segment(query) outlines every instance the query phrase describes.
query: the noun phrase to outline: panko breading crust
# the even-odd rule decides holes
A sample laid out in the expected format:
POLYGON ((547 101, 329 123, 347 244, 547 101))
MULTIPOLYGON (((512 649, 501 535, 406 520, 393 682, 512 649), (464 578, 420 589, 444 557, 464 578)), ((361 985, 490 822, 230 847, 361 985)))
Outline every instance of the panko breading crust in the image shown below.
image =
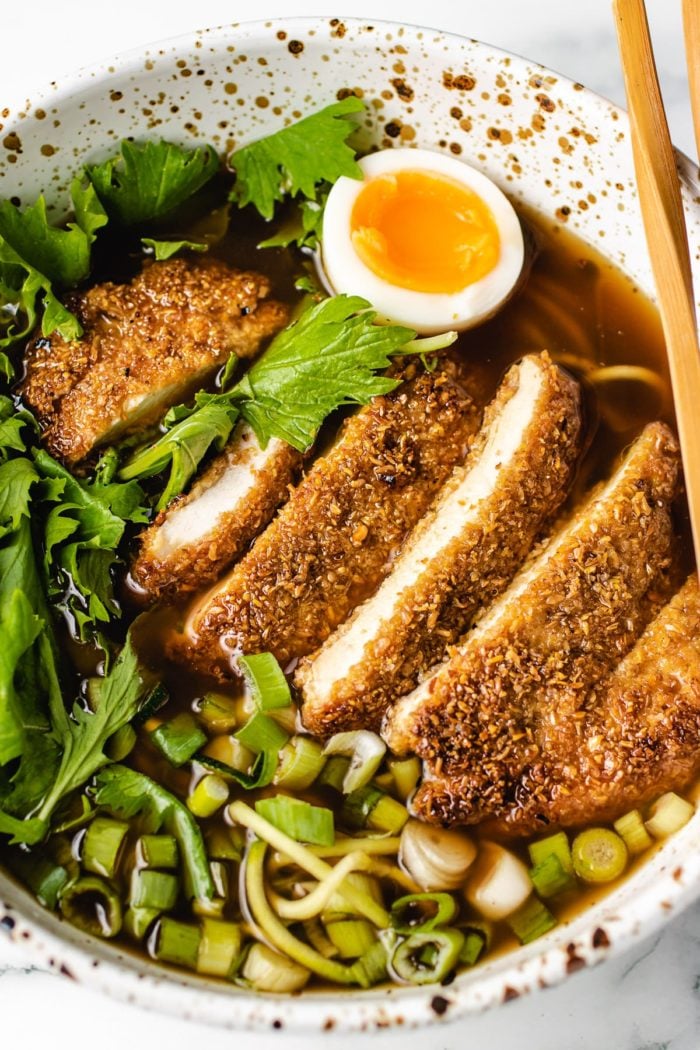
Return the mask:
POLYGON ((173 643, 173 654, 202 670, 220 669, 231 674, 225 650, 248 652, 272 651, 283 664, 316 648, 358 603, 370 594, 389 569, 391 560, 411 528, 422 516, 456 463, 463 461, 481 415, 470 398, 441 371, 431 374, 420 371, 387 396, 376 397, 346 422, 331 452, 317 460, 273 521, 223 582, 201 600, 191 613, 185 630, 191 644, 173 643))
POLYGON ((612 479, 587 502, 512 584, 461 644, 449 661, 390 711, 383 733, 393 750, 413 750, 426 760, 428 775, 413 801, 415 813, 428 821, 476 823, 517 801, 513 794, 520 777, 537 762, 550 737, 555 741, 570 709, 626 655, 668 596, 674 541, 670 506, 678 490, 680 463, 676 440, 663 423, 647 426, 612 479), (553 714, 535 735, 531 722, 531 711, 547 709, 553 714))
POLYGON ((405 695, 463 633, 477 610, 494 600, 506 587, 546 523, 556 513, 565 499, 582 446, 580 391, 574 380, 554 366, 546 353, 527 359, 526 367, 539 384, 526 406, 528 423, 512 458, 499 464, 488 481, 489 489, 482 500, 472 496, 474 506, 453 507, 452 497, 491 449, 499 447, 495 433, 500 418, 519 388, 522 365, 512 366, 484 415, 483 423, 464 464, 456 468, 431 508, 415 528, 378 591, 332 634, 324 646, 301 664, 296 679, 303 696, 302 716, 307 730, 322 735, 354 728, 379 729, 382 716, 395 698, 405 695), (341 667, 343 643, 361 615, 372 614, 369 636, 352 667, 341 667), (443 515, 456 514, 463 519, 462 531, 433 557, 422 554, 443 515), (314 665, 321 656, 336 679, 328 687, 314 665), (389 614, 382 620, 379 607, 389 604, 389 614), (397 594, 393 591, 407 578, 410 582, 397 594))
POLYGON ((288 307, 267 298, 271 287, 266 276, 234 270, 214 258, 194 261, 178 259, 148 264, 130 284, 104 283, 66 297, 66 305, 78 316, 85 332, 79 340, 67 342, 56 332, 47 339, 37 335, 29 344, 26 357, 26 375, 19 392, 43 427, 43 440, 50 452, 72 465, 85 457, 93 448, 157 421, 167 408, 207 381, 232 352, 243 358, 256 354, 263 340, 277 331, 288 321, 288 307))

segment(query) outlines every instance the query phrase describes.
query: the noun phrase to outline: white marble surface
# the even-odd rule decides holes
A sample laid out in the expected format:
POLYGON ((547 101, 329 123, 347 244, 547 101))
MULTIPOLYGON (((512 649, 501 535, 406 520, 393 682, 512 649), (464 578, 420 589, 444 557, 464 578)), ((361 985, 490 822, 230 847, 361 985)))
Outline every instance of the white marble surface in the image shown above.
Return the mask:
MULTIPOLYGON (((412 0, 361 0, 333 9, 328 2, 259 0, 255 7, 225 0, 133 0, 91 6, 77 0, 37 0, 20 4, 3 0, 3 56, 0 65, 0 99, 21 89, 23 94, 82 65, 163 37, 249 17, 264 18, 293 14, 351 14, 372 19, 385 18, 430 25, 476 37, 537 60, 620 102, 624 100, 609 0, 434 0, 427 6, 412 0)), ((391 1050, 428 1043, 437 1049, 473 1047, 483 1050, 697 1050, 700 1045, 700 904, 675 920, 663 933, 623 957, 593 971, 577 974, 563 986, 470 1021, 411 1038, 404 1034, 375 1036, 372 1045, 391 1050)), ((307 1050, 310 1040, 275 1036, 236 1036, 153 1015, 108 1000, 64 980, 34 970, 0 928, 0 1046, 38 1047, 50 1040, 51 1050, 166 1046, 176 1050, 206 1042, 208 1050, 222 1050, 234 1041, 241 1050, 259 1050, 281 1042, 287 1050, 307 1050)), ((693 156, 692 128, 687 101, 679 0, 647 0, 673 137, 677 146, 693 156)), ((360 1046, 361 1038, 332 1040, 338 1050, 360 1046)))

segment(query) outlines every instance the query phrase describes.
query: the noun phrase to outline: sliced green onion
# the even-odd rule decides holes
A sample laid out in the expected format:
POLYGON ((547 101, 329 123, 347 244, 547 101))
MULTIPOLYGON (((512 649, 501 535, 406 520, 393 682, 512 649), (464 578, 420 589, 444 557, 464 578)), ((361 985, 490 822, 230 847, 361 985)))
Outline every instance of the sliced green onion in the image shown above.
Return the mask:
POLYGON ((681 829, 691 818, 696 810, 692 804, 673 792, 668 792, 660 797, 651 807, 649 817, 646 822, 646 828, 654 838, 665 838, 681 829))
POLYGON ((152 834, 146 834, 139 838, 136 845, 136 852, 137 864, 141 867, 160 869, 175 869, 178 865, 178 853, 177 842, 174 836, 165 834, 158 835, 152 834))
MULTIPOLYGON (((331 895, 321 917, 324 925, 342 918, 353 917, 365 914, 350 901, 347 894, 349 889, 361 894, 366 898, 380 905, 384 902, 382 892, 378 879, 363 871, 358 863, 353 871, 347 875, 342 883, 337 883, 338 887, 337 891, 331 895)), ((338 863, 332 870, 334 875, 340 866, 338 863)), ((348 858, 344 859, 343 863, 347 862, 348 858)), ((362 867, 367 866, 364 861, 362 867)))
POLYGON ((445 980, 456 967, 464 944, 464 935, 457 929, 444 929, 430 932, 416 933, 399 942, 394 951, 391 960, 391 968, 399 980, 413 984, 421 985, 445 980))
POLYGON ((386 945, 380 940, 376 939, 373 943, 353 965, 357 981, 362 987, 370 987, 386 979, 388 971, 388 954, 386 945))
MULTIPOLYGON (((309 920, 328 908, 337 891, 350 873, 366 867, 370 861, 365 854, 358 853, 346 856, 331 870, 329 875, 301 898, 290 900, 278 894, 272 888, 268 888, 268 897, 274 909, 281 918, 295 920, 309 920)), ((343 916, 347 913, 347 909, 342 912, 343 916)))
POLYGON ((282 748, 279 757, 279 764, 273 780, 274 783, 289 790, 305 790, 315 781, 325 764, 325 759, 322 745, 316 740, 308 736, 296 735, 282 748))
POLYGON ((344 793, 348 794, 367 785, 379 768, 386 752, 386 745, 377 734, 366 730, 357 730, 338 733, 331 737, 324 749, 325 756, 341 755, 350 758, 350 764, 343 781, 342 789, 344 793))
POLYGON ((621 837, 611 830, 603 827, 594 827, 585 830, 577 835, 572 845, 572 858, 575 872, 583 880, 590 883, 605 883, 616 879, 624 872, 628 858, 627 849, 621 837))
POLYGON ((342 792, 342 787, 345 777, 350 766, 350 760, 342 756, 333 756, 327 760, 317 779, 317 786, 330 788, 338 792, 342 792))
POLYGON ((196 756, 197 761, 206 765, 205 757, 212 759, 239 772, 248 773, 255 760, 255 753, 240 742, 234 735, 226 734, 221 734, 209 740, 203 751, 196 756))
POLYGON ((150 733, 150 738, 153 743, 173 766, 179 767, 189 760, 207 741, 207 736, 198 725, 193 715, 188 712, 183 712, 171 720, 163 723, 150 733))
POLYGON ((210 857, 215 860, 234 861, 240 861, 245 848, 245 834, 241 828, 215 826, 206 830, 205 835, 207 850, 210 857))
POLYGON ((215 813, 229 800, 229 787, 225 780, 217 774, 207 774, 199 780, 195 787, 186 800, 187 807, 194 816, 203 819, 210 817, 215 813))
POLYGON ((637 855, 647 850, 654 843, 645 826, 639 810, 635 809, 625 814, 614 822, 614 829, 623 839, 630 855, 637 855))
POLYGON ((326 931, 328 936, 337 949, 340 957, 344 959, 357 959, 371 948, 377 939, 375 928, 366 919, 341 919, 326 925, 326 931))
POLYGON ((537 866, 552 855, 556 856, 560 863, 562 870, 567 873, 573 873, 573 865, 568 838, 565 832, 561 831, 545 838, 530 843, 528 847, 533 868, 537 866))
POLYGON ((408 813, 404 805, 370 784, 352 792, 346 797, 342 811, 342 820, 348 827, 355 828, 369 827, 395 835, 401 830, 408 819, 408 813))
POLYGON ((65 918, 80 929, 90 934, 107 938, 115 937, 120 931, 122 924, 122 909, 119 895, 108 883, 98 876, 91 875, 80 878, 63 889, 60 899, 60 909, 65 918))
POLYGON ((573 873, 564 870, 560 858, 556 854, 552 853, 529 870, 530 878, 536 891, 541 897, 548 899, 570 890, 576 887, 576 879, 573 873))
POLYGON ((390 759, 388 764, 397 792, 402 800, 406 801, 414 791, 421 775, 421 764, 419 759, 415 757, 404 759, 390 759))
POLYGON ((292 702, 288 683, 276 658, 270 653, 261 653, 253 655, 242 656, 238 657, 238 666, 242 672, 256 707, 259 712, 271 711, 289 706, 292 702))
POLYGON ((142 941, 147 935, 152 926, 161 914, 160 910, 148 908, 137 908, 129 907, 124 916, 124 929, 131 938, 137 941, 142 941))
POLYGON ((308 919, 303 922, 303 929, 309 942, 315 950, 319 952, 324 958, 335 958, 338 954, 338 950, 328 937, 326 933, 323 925, 316 915, 312 918, 308 919))
MULTIPOLYGON (((230 805, 228 812, 232 820, 250 829, 260 838, 288 857, 319 881, 324 880, 334 869, 308 848, 296 842, 287 835, 272 825, 242 801, 238 800, 230 805)), ((389 916, 385 909, 366 894, 357 890, 349 884, 349 877, 339 892, 350 905, 381 929, 389 926, 389 916)))
POLYGON ((167 704, 169 700, 169 694, 163 683, 158 683, 151 691, 140 708, 132 722, 137 726, 141 726, 159 710, 167 704))
POLYGON ((286 832, 295 841, 327 846, 333 844, 335 837, 333 812, 323 807, 314 806, 302 800, 283 795, 260 800, 255 803, 255 810, 275 827, 286 832))
POLYGON ((52 834, 55 835, 65 832, 77 829, 90 822, 95 815, 95 810, 85 795, 81 795, 79 799, 81 807, 81 813, 72 816, 75 806, 75 799, 69 808, 70 815, 66 814, 65 819, 55 825, 52 829, 52 834))
POLYGON ((392 926, 398 933, 405 934, 416 932, 428 932, 438 927, 447 926, 455 919, 458 909, 455 899, 448 893, 437 892, 433 893, 417 893, 404 896, 394 901, 390 910, 392 926))
POLYGON ((212 878, 217 896, 227 899, 229 895, 229 870, 227 865, 220 860, 212 860, 210 867, 212 878))
POLYGON ((230 732, 235 729, 238 723, 237 713, 238 707, 237 701, 224 694, 209 692, 196 703, 195 711, 198 717, 212 733, 218 734, 230 732))
POLYGON ((277 993, 290 993, 300 991, 307 984, 311 971, 262 943, 258 942, 252 944, 246 956, 240 975, 258 991, 277 993))
POLYGON ((292 736, 297 732, 298 726, 298 715, 295 706, 289 706, 284 708, 278 709, 270 712, 270 717, 286 732, 288 737, 292 736))
POLYGON ((131 876, 129 901, 131 908, 147 908, 156 910, 161 912, 171 910, 177 902, 179 890, 179 880, 174 874, 146 869, 134 869, 131 876))
POLYGON ((188 924, 166 916, 159 921, 149 939, 148 946, 150 955, 159 961, 187 967, 196 970, 201 938, 201 931, 199 926, 188 924))
POLYGON ((326 958, 309 945, 295 937, 278 919, 268 903, 265 891, 264 862, 267 844, 261 841, 251 843, 245 862, 245 885, 247 901, 252 917, 268 941, 277 949, 296 963, 326 979, 339 984, 359 984, 367 987, 363 982, 363 975, 353 968, 326 958))
POLYGON ((129 829, 128 823, 97 815, 90 824, 85 834, 82 846, 82 855, 81 860, 84 868, 91 872, 111 879, 115 873, 123 843, 129 829))
POLYGON ((475 964, 486 949, 487 945, 486 935, 480 930, 470 928, 463 930, 464 936, 464 943, 459 956, 459 961, 462 965, 471 966, 475 964))
POLYGON ((277 751, 261 751, 254 759, 253 764, 249 772, 244 772, 217 760, 200 751, 195 757, 196 761, 207 769, 227 779, 234 781, 247 790, 265 786, 272 782, 278 763, 277 751))
POLYGON ((261 712, 256 712, 241 729, 235 735, 236 739, 246 748, 257 754, 263 752, 277 754, 287 742, 289 735, 271 716, 261 712))
POLYGON ((112 761, 119 762, 126 758, 132 752, 137 740, 137 735, 135 730, 131 724, 127 723, 119 728, 108 740, 105 749, 108 758, 112 761))
POLYGON ((7 863, 10 868, 27 886, 34 894, 43 906, 52 910, 56 909, 62 890, 69 881, 70 876, 67 868, 46 858, 11 850, 8 854, 7 863))
POLYGON ((240 955, 242 944, 242 933, 239 925, 210 918, 204 918, 201 925, 201 937, 196 967, 198 972, 212 976, 227 977, 231 974, 240 955))
POLYGON ((508 923, 522 944, 527 944, 541 936, 557 925, 557 920, 543 903, 533 895, 527 902, 509 916, 508 923))

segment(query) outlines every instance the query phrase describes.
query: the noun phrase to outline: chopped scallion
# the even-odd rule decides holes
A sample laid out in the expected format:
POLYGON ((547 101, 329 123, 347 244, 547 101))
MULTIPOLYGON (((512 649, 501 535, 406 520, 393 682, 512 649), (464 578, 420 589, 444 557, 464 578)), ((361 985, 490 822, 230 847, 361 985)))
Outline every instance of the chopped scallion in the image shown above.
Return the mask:
POLYGON ((210 817, 215 813, 229 800, 229 788, 224 778, 216 774, 207 774, 199 780, 187 799, 187 807, 194 816, 203 819, 210 817))
POLYGON ((255 753, 272 753, 277 754, 287 742, 289 735, 270 715, 260 712, 255 712, 248 721, 235 735, 236 739, 246 748, 255 753))
POLYGON ((147 834, 140 837, 137 842, 136 849, 137 864, 141 867, 160 869, 175 869, 178 865, 178 855, 177 842, 174 836, 165 834, 158 835, 154 834, 147 834))
POLYGON ((196 703, 196 713, 199 720, 205 724, 208 730, 215 734, 228 733, 234 730, 238 723, 237 711, 238 705, 236 700, 224 694, 209 692, 196 703))
POLYGON ((464 943, 460 953, 459 960, 462 965, 471 966, 475 964, 484 952, 487 946, 485 934, 480 930, 469 928, 464 931, 464 943))
POLYGON ((246 955, 241 971, 242 978, 258 991, 276 993, 290 993, 300 991, 307 983, 311 974, 310 970, 260 942, 252 943, 246 955))
POLYGON ((85 869, 95 874, 110 878, 114 877, 123 843, 129 829, 128 823, 103 816, 97 816, 92 821, 86 831, 82 846, 82 864, 85 869))
POLYGON ((275 710, 291 705, 291 695, 288 683, 277 660, 271 653, 262 653, 253 655, 239 656, 238 665, 244 677, 258 711, 263 712, 275 710))
POLYGON ((245 848, 245 835, 242 828, 220 827, 216 826, 207 829, 205 833, 207 851, 212 860, 240 861, 245 848))
POLYGON ((179 881, 176 875, 170 873, 145 869, 134 869, 131 876, 129 900, 131 908, 144 908, 151 909, 161 912, 171 910, 177 902, 179 890, 179 881))
POLYGON ((389 770, 392 775, 397 793, 403 801, 407 800, 415 789, 421 774, 421 762, 416 756, 405 759, 390 759, 388 763, 389 770))
POLYGON ((552 855, 556 856, 564 872, 573 873, 573 865, 568 838, 564 830, 530 843, 528 847, 532 864, 535 867, 552 855))
POLYGON ((386 752, 386 745, 377 734, 366 730, 356 730, 334 734, 327 743, 324 749, 325 756, 342 755, 350 758, 350 764, 343 781, 342 789, 344 793, 348 794, 367 785, 378 769, 386 752))
POLYGON ((329 938, 338 950, 339 956, 343 959, 357 959, 371 948, 376 940, 376 932, 373 926, 365 919, 341 919, 330 923, 326 927, 326 931, 329 938))
POLYGON ((120 898, 116 890, 100 877, 89 875, 80 878, 63 889, 60 899, 60 908, 65 918, 80 929, 90 934, 107 938, 115 937, 120 931, 122 924, 122 910, 120 898))
POLYGON ((543 935, 557 925, 557 920, 543 903, 533 895, 516 911, 510 915, 507 921, 511 928, 523 945, 527 944, 543 935))
POLYGON ((255 803, 256 812, 260 814, 275 827, 286 832, 295 841, 328 846, 333 844, 335 837, 333 812, 329 809, 312 805, 303 800, 281 795, 260 800, 255 803))
POLYGON ((369 827, 392 834, 397 834, 408 820, 408 812, 402 804, 372 785, 367 785, 352 792, 346 797, 342 811, 342 820, 348 827, 355 828, 369 827))
POLYGON ((392 926, 398 933, 405 934, 416 932, 428 932, 438 927, 447 926, 455 919, 458 909, 455 899, 451 894, 442 892, 420 893, 407 895, 395 900, 390 909, 392 926))
POLYGON ((646 828, 654 838, 665 838, 681 829, 691 818, 695 811, 694 805, 673 792, 668 792, 660 797, 651 807, 649 817, 646 822, 646 828))
POLYGON ((240 955, 242 944, 242 933, 239 925, 210 918, 204 918, 201 925, 201 937, 196 967, 198 972, 213 976, 226 977, 230 976, 240 955))
POLYGON ((572 872, 565 871, 557 854, 551 853, 543 860, 534 865, 529 872, 531 880, 536 891, 540 896, 546 899, 559 895, 576 887, 576 878, 572 872))
POLYGON ((457 966, 464 942, 464 935, 457 929, 443 929, 430 932, 414 933, 397 944, 391 959, 391 968, 399 980, 413 984, 421 985, 445 980, 457 966))
POLYGON ((160 961, 196 969, 201 938, 201 932, 200 927, 182 922, 169 917, 165 916, 158 923, 149 939, 148 946, 150 955, 160 961))
POLYGON ((350 760, 342 756, 333 756, 327 760, 317 779, 317 786, 330 788, 338 792, 342 792, 342 786, 346 775, 350 765, 350 760))
POLYGON ((637 855, 647 850, 654 843, 645 826, 639 810, 633 809, 614 822, 615 831, 622 837, 630 855, 637 855))
POLYGON ((159 910, 148 908, 137 908, 129 907, 124 916, 124 929, 131 938, 137 941, 142 941, 147 935, 153 924, 158 918, 161 913, 159 910))
POLYGON ((602 827, 593 827, 583 831, 576 836, 572 845, 572 858, 575 872, 583 880, 590 883, 605 883, 616 879, 624 872, 628 858, 627 849, 622 838, 610 829, 602 827))
POLYGON ((164 722, 150 733, 150 739, 172 765, 179 767, 189 760, 207 741, 206 735, 199 726, 191 712, 182 712, 170 721, 164 722))
POLYGON ((321 743, 311 737, 301 735, 297 735, 292 737, 282 749, 279 756, 279 765, 274 777, 274 783, 289 790, 305 790, 314 782, 323 768, 326 761, 321 743))

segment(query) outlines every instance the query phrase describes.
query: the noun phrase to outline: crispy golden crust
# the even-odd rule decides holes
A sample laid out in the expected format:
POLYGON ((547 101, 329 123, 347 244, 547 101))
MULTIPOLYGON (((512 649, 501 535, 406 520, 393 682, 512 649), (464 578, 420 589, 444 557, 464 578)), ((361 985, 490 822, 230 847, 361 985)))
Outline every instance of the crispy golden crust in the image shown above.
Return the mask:
POLYGON ((132 565, 131 576, 145 601, 174 600, 214 582, 229 565, 244 552, 251 540, 268 524, 275 510, 284 499, 302 456, 285 442, 272 440, 264 464, 255 465, 255 455, 259 447, 248 447, 248 428, 240 425, 222 454, 217 456, 189 493, 174 501, 139 538, 140 549, 132 565), (251 486, 232 504, 222 506, 219 513, 207 521, 208 526, 187 542, 175 543, 164 534, 184 508, 203 503, 202 497, 213 489, 230 469, 251 471, 251 486))
MULTIPOLYGON (((511 788, 512 804, 495 808, 489 823, 489 832, 501 835, 525 835, 555 826, 568 827, 615 820, 630 808, 651 801, 667 790, 682 790, 700 771, 700 597, 697 579, 694 575, 657 616, 634 648, 609 677, 588 693, 583 703, 567 708, 565 721, 558 718, 557 713, 533 704, 530 722, 532 735, 539 736, 541 723, 549 716, 559 720, 558 737, 548 734, 538 760, 522 772, 511 788)), ((458 781, 448 789, 454 794, 460 790, 458 781)), ((441 785, 440 792, 447 793, 447 785, 441 785)))
POLYGON ((666 426, 656 423, 647 427, 610 483, 577 512, 573 520, 514 582, 443 667, 391 711, 384 730, 391 747, 414 750, 427 761, 428 777, 414 799, 416 813, 432 822, 477 822, 513 803, 513 788, 526 769, 533 767, 550 738, 556 742, 570 706, 606 675, 630 649, 667 597, 674 545, 670 505, 678 489, 679 459, 676 441, 666 426), (532 708, 556 713, 532 734, 532 708))
POLYGON ((543 525, 556 513, 566 496, 581 448, 582 431, 579 386, 544 355, 529 359, 528 368, 541 370, 540 389, 528 407, 533 418, 511 460, 498 468, 487 497, 479 501, 476 516, 454 507, 451 496, 490 450, 501 414, 520 386, 520 365, 512 367, 491 404, 487 407, 481 429, 464 464, 456 468, 433 507, 414 530, 379 591, 330 637, 326 645, 302 663, 296 677, 304 699, 302 714, 307 729, 321 735, 353 728, 379 728, 382 716, 394 699, 412 690, 422 674, 443 657, 449 646, 458 640, 479 607, 487 605, 501 593, 530 550, 543 525), (331 665, 342 658, 342 642, 363 612, 378 617, 358 659, 327 687, 314 673, 314 663, 321 657, 331 665), (442 517, 456 512, 467 520, 460 533, 429 560, 422 551, 442 517), (378 604, 393 601, 389 614, 382 620, 378 604), (392 586, 402 590, 389 598, 392 586))
POLYGON ((70 463, 79 462, 97 445, 154 422, 171 405, 208 379, 233 351, 244 358, 256 354, 263 340, 287 323, 288 310, 283 304, 266 299, 270 291, 268 279, 258 274, 235 271, 217 259, 191 261, 176 259, 147 265, 130 284, 105 283, 68 297, 67 306, 78 315, 85 332, 81 340, 67 342, 57 333, 46 339, 37 336, 28 346, 22 395, 44 429, 43 440, 51 452, 70 463))
POLYGON ((420 373, 389 395, 376 398, 347 421, 334 448, 315 463, 276 518, 232 572, 190 615, 186 631, 195 644, 173 647, 174 655, 208 671, 219 664, 224 673, 231 673, 222 646, 247 652, 272 651, 282 663, 313 650, 349 612, 375 588, 387 571, 391 559, 412 526, 419 520, 455 464, 465 457, 469 441, 478 424, 478 413, 472 401, 443 373, 420 373))

